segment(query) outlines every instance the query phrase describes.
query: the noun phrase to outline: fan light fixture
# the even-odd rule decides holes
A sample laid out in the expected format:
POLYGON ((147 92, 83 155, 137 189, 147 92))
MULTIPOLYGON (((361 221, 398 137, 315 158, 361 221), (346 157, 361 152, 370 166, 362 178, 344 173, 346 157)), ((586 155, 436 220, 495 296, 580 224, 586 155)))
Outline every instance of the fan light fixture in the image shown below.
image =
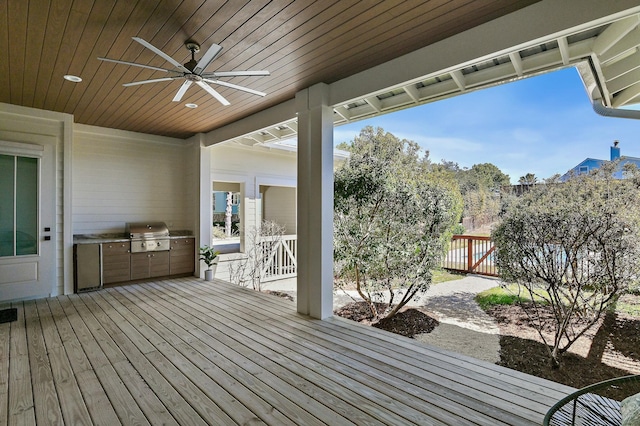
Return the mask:
POLYGON ((265 97, 265 93, 245 87, 219 80, 219 78, 242 76, 266 76, 270 75, 269 71, 263 70, 208 72, 203 72, 221 52, 222 47, 216 44, 212 45, 197 62, 194 54, 200 51, 200 45, 190 40, 185 42, 185 46, 191 53, 191 60, 183 65, 148 42, 138 37, 132 39, 178 68, 174 70, 101 57, 98 60, 140 67, 168 73, 168 77, 133 82, 122 84, 126 87, 151 83, 170 81, 177 79, 185 79, 173 98, 173 102, 180 102, 189 87, 194 83, 198 85, 225 106, 231 104, 209 84, 222 86, 265 97))
POLYGON ((194 109, 198 107, 198 105, 194 103, 187 103, 186 102, 185 107, 189 108, 194 109))

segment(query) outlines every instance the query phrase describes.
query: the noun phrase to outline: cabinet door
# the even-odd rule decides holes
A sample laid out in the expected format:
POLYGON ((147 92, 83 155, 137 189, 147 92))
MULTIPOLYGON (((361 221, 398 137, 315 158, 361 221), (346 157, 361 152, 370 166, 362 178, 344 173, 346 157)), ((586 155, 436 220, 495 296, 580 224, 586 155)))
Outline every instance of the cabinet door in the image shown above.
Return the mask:
POLYGON ((131 279, 133 280, 164 276, 168 276, 170 271, 169 262, 169 251, 158 251, 160 252, 135 253, 131 255, 131 279))
POLYGON ((130 280, 130 243, 102 243, 102 270, 103 284, 122 282, 130 280))
POLYGON ((149 253, 131 253, 131 280, 134 280, 148 278, 150 277, 149 253))
POLYGON ((180 239, 175 239, 171 241, 170 262, 170 275, 193 273, 195 269, 195 238, 182 238, 180 239))
POLYGON ((170 251, 151 252, 149 259, 149 268, 151 277, 155 277, 166 276, 170 274, 170 251))

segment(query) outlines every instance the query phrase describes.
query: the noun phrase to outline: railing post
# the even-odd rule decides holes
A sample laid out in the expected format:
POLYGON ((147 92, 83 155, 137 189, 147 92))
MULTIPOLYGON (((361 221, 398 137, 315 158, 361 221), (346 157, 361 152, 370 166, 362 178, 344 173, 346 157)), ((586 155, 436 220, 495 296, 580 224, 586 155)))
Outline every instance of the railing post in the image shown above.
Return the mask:
POLYGON ((467 270, 468 272, 472 272, 473 262, 473 238, 471 238, 467 239, 467 241, 468 246, 467 247, 467 270))

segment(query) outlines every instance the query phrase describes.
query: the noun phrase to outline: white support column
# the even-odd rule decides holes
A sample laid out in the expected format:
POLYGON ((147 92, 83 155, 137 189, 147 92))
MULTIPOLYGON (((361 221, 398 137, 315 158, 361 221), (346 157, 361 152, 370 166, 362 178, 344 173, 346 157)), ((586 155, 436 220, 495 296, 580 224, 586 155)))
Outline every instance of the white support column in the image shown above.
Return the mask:
MULTIPOLYGON (((198 195, 199 199, 197 213, 198 211, 198 227, 196 243, 196 253, 198 253, 199 247, 212 244, 212 214, 213 210, 212 203, 212 193, 213 187, 211 165, 211 154, 210 149, 205 146, 201 135, 197 135, 198 138, 194 148, 197 150, 197 159, 199 163, 198 188, 199 188, 198 195)), ((204 278, 204 273, 201 267, 203 262, 197 261, 195 275, 204 278)), ((200 258, 197 254, 196 259, 200 258)))
POLYGON ((297 214, 298 218, 297 301, 298 312, 319 319, 330 317, 333 311, 333 110, 328 104, 329 94, 329 86, 321 83, 296 93, 296 106, 298 117, 298 201, 297 214))

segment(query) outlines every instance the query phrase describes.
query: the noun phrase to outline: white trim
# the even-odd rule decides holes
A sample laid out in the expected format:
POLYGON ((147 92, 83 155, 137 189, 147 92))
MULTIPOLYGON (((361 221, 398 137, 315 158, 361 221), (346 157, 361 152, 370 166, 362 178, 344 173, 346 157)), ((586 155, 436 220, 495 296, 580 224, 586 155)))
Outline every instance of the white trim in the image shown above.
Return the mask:
MULTIPOLYGON (((63 294, 71 294, 74 292, 73 273, 73 205, 72 160, 74 133, 74 125, 73 116, 69 115, 65 115, 63 119, 63 139, 62 143, 63 155, 63 174, 62 195, 63 203, 62 244, 63 266, 63 294)), ((58 200, 58 194, 56 196, 58 200)))
POLYGON ((32 143, 19 143, 1 140, 0 141, 0 150, 2 154, 7 154, 25 156, 42 158, 44 151, 44 145, 32 143))
MULTIPOLYGON (((117 129, 81 124, 74 124, 74 130, 76 134, 91 135, 95 135, 99 138, 96 142, 102 142, 105 137, 116 139, 137 140, 152 143, 175 145, 183 146, 187 145, 187 141, 183 139, 169 137, 117 129)), ((90 141, 92 139, 85 136, 85 140, 90 141)))
POLYGON ((297 187, 297 179, 295 178, 276 177, 266 176, 261 175, 256 177, 256 187, 258 188, 261 186, 270 186, 289 187, 293 187, 293 188, 297 187))

